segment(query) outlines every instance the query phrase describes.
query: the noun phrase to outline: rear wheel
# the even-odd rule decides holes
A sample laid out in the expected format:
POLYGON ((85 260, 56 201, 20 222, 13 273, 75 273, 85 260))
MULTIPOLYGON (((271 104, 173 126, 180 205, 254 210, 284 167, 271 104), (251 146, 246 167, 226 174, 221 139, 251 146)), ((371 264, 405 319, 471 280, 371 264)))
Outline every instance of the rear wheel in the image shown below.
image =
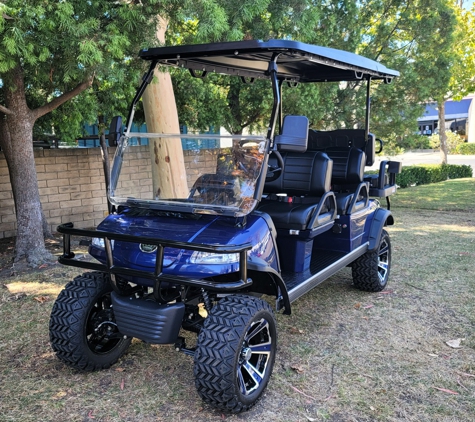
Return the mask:
POLYGON ((215 407, 234 413, 244 411, 252 407, 260 397, 267 385, 271 375, 275 359, 277 340, 276 325, 274 316, 269 304, 257 298, 238 295, 232 295, 221 300, 210 312, 199 335, 194 361, 195 384, 198 392, 204 401, 215 407))
POLYGON ((381 291, 386 287, 389 277, 391 262, 391 248, 390 237, 386 230, 383 230, 378 248, 373 251, 367 252, 359 258, 354 261, 352 265, 352 270, 353 282, 356 287, 361 290, 373 292, 377 292, 381 291))
POLYGON ((53 307, 49 325, 51 345, 58 358, 68 365, 77 369, 89 371, 108 368, 113 364, 125 353, 131 342, 131 338, 124 337, 118 330, 113 313, 110 296, 112 289, 107 275, 99 272, 90 272, 74 278, 59 295, 53 307))

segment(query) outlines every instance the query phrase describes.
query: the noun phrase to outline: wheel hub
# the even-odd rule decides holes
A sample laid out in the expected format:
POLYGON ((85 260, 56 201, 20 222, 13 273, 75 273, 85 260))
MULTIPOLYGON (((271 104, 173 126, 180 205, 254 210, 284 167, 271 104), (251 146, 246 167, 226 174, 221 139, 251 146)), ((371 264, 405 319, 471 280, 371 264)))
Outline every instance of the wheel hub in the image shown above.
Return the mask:
POLYGON ((251 348, 244 346, 241 352, 241 358, 243 362, 248 362, 252 355, 252 351, 251 348))
POLYGON ((103 310, 97 314, 92 322, 93 324, 95 334, 100 334, 104 335, 113 330, 117 330, 117 324, 113 320, 112 315, 110 310, 103 310))

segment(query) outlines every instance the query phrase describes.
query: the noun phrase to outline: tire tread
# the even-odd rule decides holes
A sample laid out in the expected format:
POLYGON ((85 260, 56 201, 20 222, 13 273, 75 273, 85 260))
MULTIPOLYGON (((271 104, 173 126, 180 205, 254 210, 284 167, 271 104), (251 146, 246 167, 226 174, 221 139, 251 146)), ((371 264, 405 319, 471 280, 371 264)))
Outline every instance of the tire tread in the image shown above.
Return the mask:
MULTIPOLYGON (((379 248, 376 250, 367 252, 352 263, 352 273, 353 283, 355 287, 363 291, 374 292, 380 292, 386 287, 389 274, 389 269, 386 277, 386 281, 383 285, 379 278, 378 268, 379 248)), ((387 238, 388 243, 390 246, 389 239, 389 235, 386 230, 383 230, 381 236, 381 242, 383 238, 387 238)))
POLYGON ((84 333, 84 326, 90 309, 98 298, 111 291, 110 285, 106 275, 99 272, 89 272, 76 277, 65 286, 54 303, 49 324, 50 343, 57 357, 67 365, 79 370, 88 371, 107 369, 123 355, 129 346, 131 339, 123 339, 110 353, 99 358, 88 349, 84 333))
MULTIPOLYGON (((266 311, 273 315, 271 307, 264 301, 244 295, 231 295, 223 299, 211 310, 198 337, 198 345, 194 359, 194 365, 195 385, 199 394, 203 400, 214 407, 233 413, 237 413, 248 410, 254 405, 258 398, 251 403, 245 403, 239 400, 234 383, 235 360, 240 346, 239 341, 245 328, 254 315, 262 311, 266 311)), ((272 365, 268 369, 272 371, 272 365)))

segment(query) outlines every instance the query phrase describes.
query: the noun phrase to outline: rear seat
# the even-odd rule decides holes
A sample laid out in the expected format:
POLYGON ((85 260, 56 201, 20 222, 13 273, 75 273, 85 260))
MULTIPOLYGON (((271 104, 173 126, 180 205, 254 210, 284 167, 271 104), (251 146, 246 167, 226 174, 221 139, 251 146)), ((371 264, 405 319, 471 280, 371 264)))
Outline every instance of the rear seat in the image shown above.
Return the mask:
POLYGON ((357 211, 365 207, 369 201, 369 183, 364 180, 364 169, 366 165, 371 165, 374 160, 374 149, 373 142, 365 142, 364 130, 360 129, 341 129, 337 130, 324 132, 312 130, 309 131, 309 149, 316 151, 324 151, 333 161, 333 168, 331 180, 332 189, 335 193, 337 201, 337 210, 339 215, 347 215, 357 211))
POLYGON ((366 166, 372 166, 375 162, 375 135, 370 133, 366 138, 364 129, 340 129, 331 131, 325 131, 309 130, 308 149, 324 151, 334 160, 334 168, 332 180, 332 189, 337 192, 338 211, 339 215, 350 214, 364 207, 366 196, 377 197, 386 197, 388 210, 390 207, 389 196, 396 192, 396 174, 401 173, 401 163, 392 161, 382 161, 378 174, 365 175, 361 178, 360 169, 353 173, 356 169, 353 165, 359 166, 363 160, 366 166), (352 149, 360 150, 360 154, 364 154, 364 159, 356 158, 352 149), (341 167, 348 166, 346 176, 341 177, 344 172, 341 167), (352 189, 359 192, 356 197, 350 194, 352 189), (352 173, 357 177, 358 182, 353 178, 352 173), (360 184, 365 181, 366 187, 360 184), (356 183, 353 187, 347 186, 356 183), (353 200, 357 201, 352 205, 353 200), (347 177, 348 182, 344 181, 347 177))
MULTIPOLYGON (((308 119, 303 116, 285 116, 281 135, 275 137, 277 148, 281 153, 284 165, 281 174, 276 180, 265 183, 264 192, 267 196, 260 203, 257 210, 266 213, 271 216, 277 231, 277 241, 279 249, 284 252, 280 256, 280 263, 283 271, 301 272, 308 268, 312 254, 313 240, 317 235, 331 229, 337 215, 335 194, 331 191, 331 177, 333 166, 333 162, 324 151, 306 151, 308 139, 308 119)), ((268 161, 271 163, 276 159, 271 156, 268 161)))
POLYGON ((366 207, 369 201, 369 185, 367 181, 364 181, 364 170, 366 162, 366 155, 361 149, 353 147, 330 147, 325 149, 326 154, 333 160, 333 170, 331 179, 332 189, 335 193, 337 202, 337 211, 339 215, 345 215, 354 213, 366 207))

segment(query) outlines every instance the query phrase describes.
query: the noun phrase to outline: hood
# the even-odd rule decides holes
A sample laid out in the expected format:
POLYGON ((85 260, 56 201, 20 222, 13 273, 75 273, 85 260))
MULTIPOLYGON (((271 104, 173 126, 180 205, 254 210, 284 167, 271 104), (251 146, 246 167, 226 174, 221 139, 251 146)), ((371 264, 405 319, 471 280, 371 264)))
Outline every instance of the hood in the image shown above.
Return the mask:
MULTIPOLYGON (((126 210, 119 214, 109 216, 96 228, 101 231, 160 239, 172 241, 189 242, 205 244, 238 245, 251 241, 245 229, 235 227, 235 218, 219 216, 170 213, 164 213, 140 210, 126 210)), ((147 248, 135 243, 114 241, 114 258, 119 265, 125 265, 140 269, 149 269, 155 267, 155 251, 144 252, 147 248)), ((164 256, 164 268, 169 267, 179 259, 183 251, 176 248, 165 247, 164 256)), ((91 254, 96 257, 92 250, 91 254)))

